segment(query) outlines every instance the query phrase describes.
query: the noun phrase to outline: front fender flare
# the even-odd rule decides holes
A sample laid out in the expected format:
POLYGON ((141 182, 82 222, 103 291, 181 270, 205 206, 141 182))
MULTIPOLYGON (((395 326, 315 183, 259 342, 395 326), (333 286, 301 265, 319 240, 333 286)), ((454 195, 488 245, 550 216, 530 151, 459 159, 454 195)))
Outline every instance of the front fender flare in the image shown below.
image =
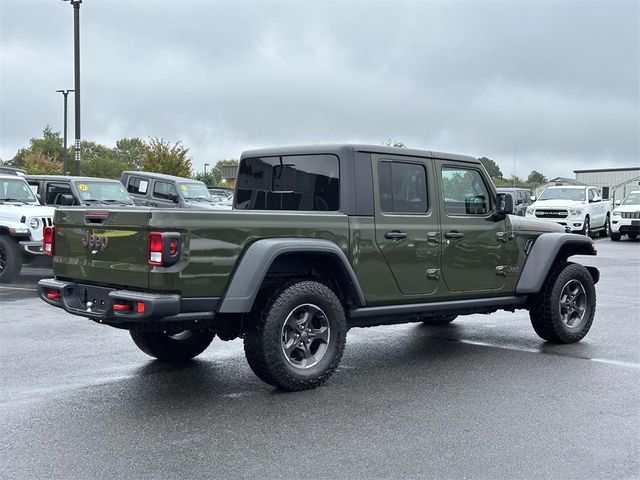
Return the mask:
MULTIPOLYGON (((573 255, 577 254, 582 255, 596 255, 597 252, 593 241, 590 237, 567 233, 554 233, 542 233, 535 241, 528 255, 517 284, 516 291, 517 294, 534 294, 540 291, 546 278, 562 248, 569 245, 575 246, 573 255)), ((599 273, 595 267, 588 267, 595 283, 599 278, 599 273), (591 270, 596 270, 594 274, 591 270)))
POLYGON ((275 260, 282 254, 297 253, 305 254, 316 253, 331 255, 338 258, 345 274, 354 288, 357 299, 360 307, 365 304, 365 298, 354 272, 344 252, 334 243, 328 240, 301 238, 274 238, 259 240, 250 245, 239 259, 238 263, 229 283, 219 309, 219 313, 246 313, 250 312, 263 281, 269 269, 275 260))

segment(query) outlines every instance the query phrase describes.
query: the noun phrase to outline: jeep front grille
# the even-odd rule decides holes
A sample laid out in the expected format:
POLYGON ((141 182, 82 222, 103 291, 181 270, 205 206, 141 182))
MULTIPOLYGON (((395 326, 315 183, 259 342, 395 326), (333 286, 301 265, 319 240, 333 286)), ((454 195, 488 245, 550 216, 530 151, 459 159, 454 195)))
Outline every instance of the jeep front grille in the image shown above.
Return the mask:
POLYGON ((568 218, 568 210, 555 210, 545 209, 535 210, 535 216, 538 218, 568 218))
POLYGON ((640 212, 621 212, 621 216, 622 218, 633 219, 640 219, 640 212))

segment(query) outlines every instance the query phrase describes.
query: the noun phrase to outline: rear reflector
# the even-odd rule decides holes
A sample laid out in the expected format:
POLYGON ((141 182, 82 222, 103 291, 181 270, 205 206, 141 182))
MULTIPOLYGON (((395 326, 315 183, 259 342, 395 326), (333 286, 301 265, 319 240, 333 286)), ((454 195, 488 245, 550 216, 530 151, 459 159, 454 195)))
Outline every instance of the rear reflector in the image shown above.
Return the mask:
POLYGON ((44 254, 48 256, 53 256, 54 252, 55 227, 50 226, 46 226, 43 230, 43 245, 42 249, 44 254))
POLYGON ((145 311, 145 304, 142 302, 137 302, 136 309, 137 313, 144 313, 145 311))
POLYGON ((128 311, 132 310, 132 306, 128 304, 114 304, 113 309, 115 311, 128 311))
POLYGON ((47 299, 52 300, 58 300, 61 298, 61 294, 59 291, 53 290, 48 290, 46 294, 47 299))

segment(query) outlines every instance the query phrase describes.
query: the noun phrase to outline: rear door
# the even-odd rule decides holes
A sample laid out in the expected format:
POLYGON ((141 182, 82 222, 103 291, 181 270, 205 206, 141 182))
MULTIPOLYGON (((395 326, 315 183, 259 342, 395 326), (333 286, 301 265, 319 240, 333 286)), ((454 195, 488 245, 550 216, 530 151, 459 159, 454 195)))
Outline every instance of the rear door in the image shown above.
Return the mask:
POLYGON ((129 176, 126 182, 127 182, 125 186, 128 192, 133 199, 136 205, 142 205, 146 206, 148 202, 148 197, 150 189, 150 180, 142 177, 134 176, 129 176))
POLYGON ((498 273, 504 270, 503 260, 507 255, 505 238, 506 220, 493 221, 490 216, 494 201, 492 191, 478 164, 461 165, 439 160, 437 164, 437 174, 440 192, 439 199, 442 234, 442 267, 443 277, 448 289, 453 292, 476 292, 497 290, 503 288, 505 277, 498 273))
POLYGON ((436 292, 440 282, 440 256, 438 214, 434 191, 434 176, 431 162, 422 158, 372 154, 374 177, 374 190, 376 198, 376 242, 391 270, 401 293, 405 295, 427 295, 436 292))
POLYGON ((150 216, 149 210, 135 210, 128 208, 105 211, 95 210, 69 210, 61 209, 56 212, 54 223, 56 227, 55 246, 54 273, 56 277, 73 279, 79 282, 110 285, 125 285, 129 287, 147 289, 149 267, 147 260, 148 227, 150 216))

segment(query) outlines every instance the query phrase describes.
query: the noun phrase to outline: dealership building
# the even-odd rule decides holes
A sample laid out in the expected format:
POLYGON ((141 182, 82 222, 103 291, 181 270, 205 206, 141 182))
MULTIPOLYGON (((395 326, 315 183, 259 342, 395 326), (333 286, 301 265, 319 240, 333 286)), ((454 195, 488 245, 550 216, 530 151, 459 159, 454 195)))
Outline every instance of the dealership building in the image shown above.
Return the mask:
POLYGON ((640 167, 629 167, 625 168, 612 168, 596 169, 574 170, 576 183, 595 186, 600 190, 604 199, 611 198, 617 200, 621 200, 631 191, 636 190, 640 190, 640 167))

